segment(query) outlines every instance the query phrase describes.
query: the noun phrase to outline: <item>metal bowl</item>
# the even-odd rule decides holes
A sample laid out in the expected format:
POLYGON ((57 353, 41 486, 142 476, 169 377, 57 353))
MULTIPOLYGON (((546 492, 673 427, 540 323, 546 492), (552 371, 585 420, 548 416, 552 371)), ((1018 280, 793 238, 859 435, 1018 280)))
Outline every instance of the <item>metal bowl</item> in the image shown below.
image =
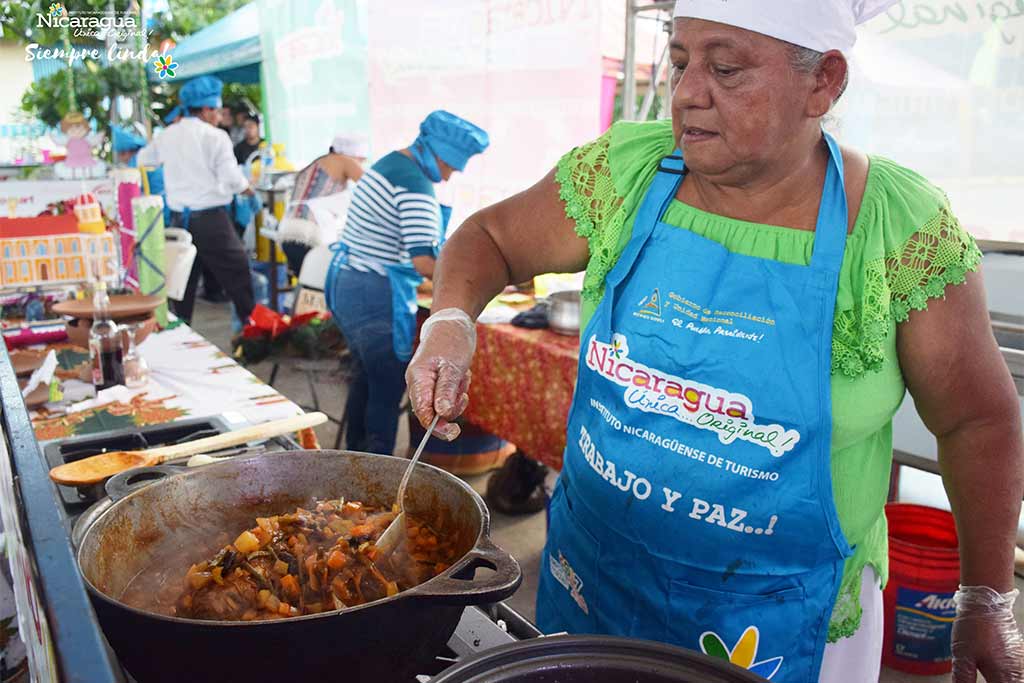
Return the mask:
POLYGON ((578 336, 580 331, 581 296, 579 291, 560 291, 548 296, 548 321, 550 329, 557 333, 569 336, 578 336))

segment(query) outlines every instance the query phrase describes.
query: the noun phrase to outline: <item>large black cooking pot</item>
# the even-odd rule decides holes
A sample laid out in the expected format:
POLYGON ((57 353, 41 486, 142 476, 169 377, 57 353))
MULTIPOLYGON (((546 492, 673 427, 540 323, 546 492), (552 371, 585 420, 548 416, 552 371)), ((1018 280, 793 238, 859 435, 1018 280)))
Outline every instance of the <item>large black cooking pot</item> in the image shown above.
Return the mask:
POLYGON ((293 681, 398 681, 435 656, 454 632, 464 606, 504 600, 517 589, 523 577, 517 561, 489 540, 489 514, 482 500, 467 484, 440 469, 419 464, 407 488, 406 509, 429 522, 440 535, 455 539, 461 558, 438 577, 398 595, 351 609, 301 617, 259 622, 215 622, 171 617, 128 606, 119 600, 128 584, 138 575, 162 571, 179 582, 190 564, 209 557, 225 540, 254 525, 254 517, 280 514, 319 499, 342 497, 377 505, 391 505, 407 463, 404 459, 343 451, 295 451, 236 458, 155 482, 116 502, 86 530, 78 551, 78 561, 106 636, 127 670, 142 683, 160 682, 293 681))
POLYGON ((754 683, 765 683, 765 679, 722 660, 662 643, 606 636, 556 636, 518 642, 490 650, 448 669, 432 679, 432 683, 754 683))

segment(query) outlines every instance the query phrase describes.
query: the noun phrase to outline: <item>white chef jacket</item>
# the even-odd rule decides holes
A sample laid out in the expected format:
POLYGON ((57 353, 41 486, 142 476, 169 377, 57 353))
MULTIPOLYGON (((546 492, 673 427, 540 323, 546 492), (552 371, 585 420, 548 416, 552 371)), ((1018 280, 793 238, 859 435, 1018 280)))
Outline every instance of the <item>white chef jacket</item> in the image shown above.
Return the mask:
POLYGON ((195 117, 185 117, 165 130, 137 154, 139 165, 154 167, 163 164, 167 203, 171 210, 179 212, 186 207, 194 211, 230 204, 235 194, 241 193, 250 186, 236 161, 228 133, 195 117))

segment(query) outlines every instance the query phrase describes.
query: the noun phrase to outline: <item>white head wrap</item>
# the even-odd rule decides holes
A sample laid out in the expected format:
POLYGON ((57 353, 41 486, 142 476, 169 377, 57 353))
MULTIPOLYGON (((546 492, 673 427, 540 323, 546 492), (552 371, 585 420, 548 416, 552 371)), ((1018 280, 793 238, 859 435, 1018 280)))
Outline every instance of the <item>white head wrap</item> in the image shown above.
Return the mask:
POLYGON ((856 42, 855 26, 867 21, 898 2, 900 0, 786 0, 771 2, 764 0, 677 0, 673 16, 708 20, 749 30, 821 52, 836 49, 848 54, 856 42))
POLYGON ((337 153, 352 157, 363 158, 368 158, 368 145, 367 141, 364 137, 356 135, 338 135, 332 140, 331 147, 335 153, 337 153))

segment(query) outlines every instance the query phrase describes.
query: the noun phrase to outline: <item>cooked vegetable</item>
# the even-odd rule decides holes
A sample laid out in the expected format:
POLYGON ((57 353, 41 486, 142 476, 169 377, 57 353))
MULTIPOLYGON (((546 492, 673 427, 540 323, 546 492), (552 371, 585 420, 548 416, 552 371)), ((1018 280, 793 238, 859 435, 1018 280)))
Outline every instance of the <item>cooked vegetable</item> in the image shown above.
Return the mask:
POLYGON ((218 620, 258 620, 297 616, 353 606, 395 595, 445 571, 455 558, 454 542, 442 539, 421 520, 408 517, 408 541, 388 558, 381 557, 374 543, 395 516, 394 510, 373 508, 356 501, 319 501, 313 510, 300 509, 279 516, 256 518, 254 527, 244 531, 208 561, 192 565, 185 576, 184 592, 178 596, 172 613, 184 617, 218 620))
POLYGON ((248 554, 257 550, 260 546, 259 540, 251 531, 243 531, 234 542, 235 548, 241 553, 248 554))

